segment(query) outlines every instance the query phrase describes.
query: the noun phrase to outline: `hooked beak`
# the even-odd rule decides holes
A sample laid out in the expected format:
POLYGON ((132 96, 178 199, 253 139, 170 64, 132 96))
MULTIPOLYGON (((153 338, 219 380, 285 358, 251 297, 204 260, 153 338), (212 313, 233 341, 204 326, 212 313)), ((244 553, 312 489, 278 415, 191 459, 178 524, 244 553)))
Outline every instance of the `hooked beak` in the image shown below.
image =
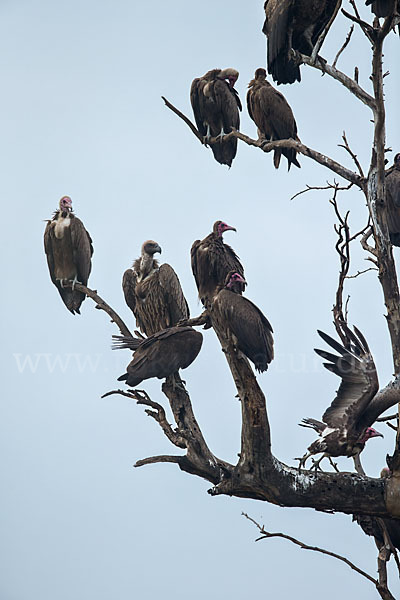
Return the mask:
POLYGON ((158 245, 157 244, 155 251, 156 254, 157 252, 161 254, 162 252, 162 250, 160 246, 158 245))
POLYGON ((226 226, 224 229, 224 232, 230 230, 237 232, 235 231, 237 231, 236 228, 230 226, 226 226))

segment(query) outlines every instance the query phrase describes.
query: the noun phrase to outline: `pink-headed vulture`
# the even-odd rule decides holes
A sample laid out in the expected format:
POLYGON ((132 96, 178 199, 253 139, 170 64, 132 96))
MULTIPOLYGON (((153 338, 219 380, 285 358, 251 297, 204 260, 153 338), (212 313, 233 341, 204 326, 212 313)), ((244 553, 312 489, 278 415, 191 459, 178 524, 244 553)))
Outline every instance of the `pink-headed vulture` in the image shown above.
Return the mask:
POLYGON ((240 124, 239 112, 242 108, 238 94, 234 86, 239 76, 239 72, 231 68, 210 70, 203 76, 193 80, 190 92, 190 99, 198 131, 204 137, 206 144, 209 139, 219 137, 218 141, 210 143, 215 160, 230 167, 237 151, 237 138, 232 138, 224 142, 224 135, 229 133, 234 129, 239 130, 240 124))
POLYGON ((335 17, 341 5, 341 0, 266 0, 264 5, 265 15, 265 20, 262 31, 267 37, 267 56, 268 70, 274 81, 280 84, 293 83, 301 80, 300 68, 291 54, 292 49, 306 55, 310 56, 319 37, 324 30, 329 28, 335 17))
MULTIPOLYGON (((193 244, 191 250, 191 261, 192 269, 198 290, 200 299, 205 307, 210 303, 217 292, 218 287, 224 284, 227 276, 230 271, 234 271, 239 273, 244 279, 244 270, 237 255, 232 248, 223 242, 223 233, 229 230, 236 231, 236 229, 228 225, 222 221, 215 221, 212 232, 202 240, 196 240, 193 244)), ((241 290, 244 291, 244 283, 241 290)))
POLYGON ((44 244, 50 276, 68 310, 73 314, 80 313, 80 306, 85 298, 85 294, 75 289, 74 284, 80 283, 86 286, 91 270, 91 259, 93 252, 92 240, 80 219, 73 214, 71 197, 63 196, 59 203, 59 208, 54 214, 52 219, 48 221, 44 234, 44 244), (72 286, 64 287, 65 281, 72 282, 72 286))
POLYGON ((126 373, 118 378, 118 381, 126 381, 128 386, 133 387, 138 385, 144 380, 155 378, 161 379, 166 378, 189 366, 195 359, 200 352, 203 338, 201 333, 188 326, 172 327, 162 330, 143 340, 127 336, 113 336, 117 341, 113 349, 128 348, 134 351, 133 359, 128 365, 126 373))
POLYGON ((304 466, 307 459, 311 456, 319 453, 323 453, 322 457, 314 463, 316 469, 324 456, 333 457, 345 456, 353 457, 357 471, 358 469, 360 452, 364 449, 366 443, 371 437, 383 436, 372 427, 377 418, 386 410, 398 402, 398 395, 393 393, 390 385, 379 392, 378 378, 374 361, 365 338, 358 329, 354 326, 354 334, 344 322, 341 327, 347 341, 344 346, 323 332, 318 332, 324 341, 340 355, 333 354, 324 350, 314 350, 326 361, 323 366, 340 377, 341 382, 335 398, 322 417, 322 422, 311 418, 304 419, 300 425, 314 429, 321 436, 309 446, 308 451, 300 461, 300 466, 304 466))
MULTIPOLYGON (((270 84, 266 79, 266 71, 262 68, 258 68, 255 73, 254 79, 250 81, 247 96, 247 105, 249 114, 251 118, 257 126, 258 130, 259 140, 272 141, 291 139, 299 141, 296 122, 291 108, 283 95, 270 84)), ((282 153, 287 158, 289 171, 291 164, 300 167, 296 157, 296 150, 287 148, 278 148, 274 150, 274 166, 278 169, 282 153)))
POLYGON ((123 276, 122 285, 126 303, 135 315, 137 325, 143 333, 149 336, 163 329, 176 325, 180 320, 189 318, 189 309, 177 275, 172 267, 165 263, 160 266, 158 262, 154 257, 154 253, 161 253, 161 248, 158 243, 152 240, 147 240, 142 246, 140 257, 135 260, 131 268, 125 271, 123 276))
POLYGON ((224 284, 213 300, 210 311, 211 322, 216 319, 223 326, 234 346, 253 362, 257 371, 262 372, 266 371, 274 356, 273 345, 272 328, 268 320, 254 303, 241 295, 241 291, 246 282, 238 272, 231 271, 227 276, 224 284))

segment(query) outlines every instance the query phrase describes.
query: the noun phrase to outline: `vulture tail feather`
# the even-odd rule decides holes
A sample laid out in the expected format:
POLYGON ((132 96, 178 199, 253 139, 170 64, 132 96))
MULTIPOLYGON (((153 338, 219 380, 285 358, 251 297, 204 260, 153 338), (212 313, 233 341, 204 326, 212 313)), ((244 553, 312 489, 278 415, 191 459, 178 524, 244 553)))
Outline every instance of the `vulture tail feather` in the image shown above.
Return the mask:
POLYGON ((126 349, 136 350, 143 340, 130 336, 122 336, 112 335, 113 342, 112 347, 113 350, 126 349))

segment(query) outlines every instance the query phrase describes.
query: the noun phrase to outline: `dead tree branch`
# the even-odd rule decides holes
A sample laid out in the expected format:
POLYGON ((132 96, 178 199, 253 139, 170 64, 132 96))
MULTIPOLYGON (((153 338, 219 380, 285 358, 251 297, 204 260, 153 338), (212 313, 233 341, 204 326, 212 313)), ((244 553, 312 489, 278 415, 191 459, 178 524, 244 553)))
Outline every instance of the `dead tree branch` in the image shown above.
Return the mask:
MULTIPOLYGON (((310 158, 329 169, 341 177, 363 189, 365 182, 363 178, 351 171, 332 159, 306 146, 300 142, 292 139, 269 142, 265 142, 265 140, 256 140, 240 132, 235 130, 223 137, 226 142, 232 137, 236 137, 251 146, 257 147, 266 152, 270 152, 278 148, 290 148, 310 158)), ((197 129, 191 121, 169 101, 166 98, 162 97, 167 107, 169 108, 188 125, 196 137, 203 143, 203 139, 197 129)), ((217 138, 211 138, 207 144, 215 143, 219 141, 217 138)))
POLYGON ((338 60, 340 56, 348 45, 351 39, 354 29, 354 25, 352 25, 342 46, 337 53, 331 67, 335 68, 338 60))
POLYGON ((339 191, 343 191, 348 190, 354 185, 351 183, 347 186, 341 187, 335 182, 332 184, 328 182, 326 186, 311 186, 307 185, 306 189, 302 190, 298 192, 289 199, 293 200, 297 197, 309 191, 318 190, 316 191, 327 190, 333 190, 337 189, 339 191))
MULTIPOLYGON (((122 319, 111 306, 106 303, 97 293, 97 290, 92 290, 85 286, 79 283, 75 283, 73 288, 84 293, 96 303, 96 309, 102 310, 106 312, 111 318, 111 322, 116 324, 120 331, 122 335, 126 336, 133 337, 131 333, 126 325, 122 319)), ((63 282, 64 287, 72 287, 72 282, 68 281, 63 282)))
POLYGON ((345 132, 343 132, 342 138, 344 142, 344 144, 338 144, 340 145, 338 146, 343 148, 349 153, 353 160, 359 172, 361 177, 364 178, 364 175, 363 170, 359 161, 356 154, 354 154, 349 145, 346 136, 345 132))
POLYGON ((265 528, 258 523, 252 518, 242 511, 242 515, 256 526, 261 534, 262 535, 255 540, 257 541, 277 537, 288 540, 302 549, 313 551, 335 558, 348 565, 353 570, 371 582, 376 588, 381 596, 382 599, 387 600, 395 600, 395 599, 390 592, 387 587, 387 580, 384 585, 382 582, 375 579, 370 575, 358 567, 348 559, 346 557, 319 547, 309 545, 291 536, 279 532, 273 533, 266 531, 265 528))

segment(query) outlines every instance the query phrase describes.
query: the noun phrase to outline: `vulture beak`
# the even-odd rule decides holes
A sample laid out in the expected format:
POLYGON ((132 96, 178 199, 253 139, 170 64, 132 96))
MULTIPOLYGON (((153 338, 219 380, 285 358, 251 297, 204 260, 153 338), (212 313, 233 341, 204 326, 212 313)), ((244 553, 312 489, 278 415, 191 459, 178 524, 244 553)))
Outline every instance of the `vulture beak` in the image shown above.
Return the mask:
POLYGON ((162 252, 162 250, 160 246, 158 244, 155 249, 155 253, 157 252, 161 254, 162 252))
POLYGON ((228 226, 224 227, 224 231, 223 229, 224 232, 230 230, 237 232, 235 231, 237 231, 236 228, 226 225, 228 226))

